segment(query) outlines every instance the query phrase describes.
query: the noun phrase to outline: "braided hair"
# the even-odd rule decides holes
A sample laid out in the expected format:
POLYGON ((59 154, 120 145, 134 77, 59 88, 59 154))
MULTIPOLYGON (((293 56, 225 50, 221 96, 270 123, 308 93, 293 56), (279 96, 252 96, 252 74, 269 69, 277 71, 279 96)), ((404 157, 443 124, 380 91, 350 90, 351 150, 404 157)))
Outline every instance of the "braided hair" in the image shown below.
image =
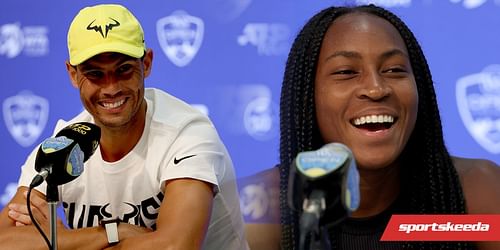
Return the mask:
MULTIPOLYGON (((405 204, 405 212, 411 214, 465 214, 466 208, 463 192, 458 176, 444 142, 439 112, 431 74, 426 59, 418 42, 412 32, 401 19, 389 11, 374 5, 365 5, 354 7, 330 7, 319 12, 308 21, 296 37, 289 54, 282 84, 280 104, 280 202, 282 233, 281 245, 283 249, 294 249, 298 241, 298 214, 290 209, 287 204, 287 195, 289 167, 297 153, 318 149, 325 143, 322 138, 317 123, 314 96, 315 74, 322 42, 326 32, 336 18, 346 14, 358 12, 367 13, 385 19, 397 29, 407 48, 418 91, 418 110, 416 124, 407 144, 399 157, 402 167, 401 193, 408 197, 409 204, 405 204)), ((404 248, 415 249, 473 249, 469 243, 459 242, 426 242, 405 243, 404 248)))

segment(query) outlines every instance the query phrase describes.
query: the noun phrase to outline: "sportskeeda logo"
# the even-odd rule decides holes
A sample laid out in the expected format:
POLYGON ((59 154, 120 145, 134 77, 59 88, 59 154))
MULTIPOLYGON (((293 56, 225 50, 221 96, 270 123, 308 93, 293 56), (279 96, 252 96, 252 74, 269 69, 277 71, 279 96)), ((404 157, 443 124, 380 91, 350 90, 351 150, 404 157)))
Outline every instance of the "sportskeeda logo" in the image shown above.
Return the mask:
POLYGON ((467 232, 488 232, 491 225, 480 222, 473 224, 469 224, 467 223, 463 224, 457 223, 455 224, 451 222, 448 222, 445 224, 434 223, 430 224, 399 224, 399 231, 409 234, 413 232, 426 232, 430 231, 439 232, 451 232, 455 231, 460 232, 460 231, 467 232))
POLYGON ((411 215, 393 215, 388 223, 380 240, 383 241, 500 241, 500 214, 427 214, 423 215, 419 214, 411 215))

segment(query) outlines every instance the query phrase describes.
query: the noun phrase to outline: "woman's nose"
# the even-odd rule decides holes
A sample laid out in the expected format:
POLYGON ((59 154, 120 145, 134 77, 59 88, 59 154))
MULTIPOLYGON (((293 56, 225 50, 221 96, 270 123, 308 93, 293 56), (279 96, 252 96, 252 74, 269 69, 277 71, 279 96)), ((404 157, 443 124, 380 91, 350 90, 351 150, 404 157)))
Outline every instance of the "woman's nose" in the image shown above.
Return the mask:
POLYGON ((391 95, 392 89, 387 83, 382 76, 381 77, 378 73, 374 73, 364 79, 364 81, 361 85, 359 92, 358 97, 362 98, 366 98, 374 100, 379 100, 391 95))

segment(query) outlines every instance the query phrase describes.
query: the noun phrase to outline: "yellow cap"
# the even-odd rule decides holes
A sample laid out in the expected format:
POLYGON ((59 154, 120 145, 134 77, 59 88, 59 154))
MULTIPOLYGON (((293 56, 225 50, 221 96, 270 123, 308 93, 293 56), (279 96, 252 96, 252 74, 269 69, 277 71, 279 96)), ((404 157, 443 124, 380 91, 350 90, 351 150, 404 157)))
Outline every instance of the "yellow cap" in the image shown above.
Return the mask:
POLYGON ((70 64, 75 66, 98 54, 106 52, 115 52, 124 54, 135 58, 139 58, 143 56, 146 49, 143 30, 139 22, 130 11, 121 5, 111 4, 103 4, 84 8, 75 17, 70 25, 67 38, 68 42, 69 57, 70 64))

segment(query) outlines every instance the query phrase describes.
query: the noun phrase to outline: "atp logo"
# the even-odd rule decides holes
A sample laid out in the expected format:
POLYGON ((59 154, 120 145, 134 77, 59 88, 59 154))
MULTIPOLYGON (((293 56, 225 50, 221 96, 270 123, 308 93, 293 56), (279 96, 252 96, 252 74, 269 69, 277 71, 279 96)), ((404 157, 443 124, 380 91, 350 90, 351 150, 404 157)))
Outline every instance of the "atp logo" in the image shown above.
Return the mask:
POLYGON ((190 15, 183 11, 177 11, 170 15, 162 18, 157 21, 157 34, 160 45, 163 51, 173 64, 179 67, 183 67, 189 64, 195 56, 200 48, 202 43, 204 32, 204 23, 202 19, 190 15))
POLYGON ((29 147, 37 140, 45 128, 48 117, 49 109, 49 102, 44 98, 33 94, 27 91, 20 93, 17 95, 9 97, 3 101, 3 114, 6 127, 17 143, 24 147, 29 147))
POLYGON ((243 30, 243 34, 238 37, 237 41, 240 46, 252 45, 257 47, 257 51, 259 55, 269 56, 278 55, 283 55, 288 52, 289 46, 290 30, 288 26, 284 24, 274 23, 249 23, 245 25, 243 30))
POLYGON ((493 154, 500 154, 500 65, 489 65, 482 72, 462 77, 458 80, 456 86, 456 97, 459 113, 466 128, 473 138, 486 150, 493 154))

